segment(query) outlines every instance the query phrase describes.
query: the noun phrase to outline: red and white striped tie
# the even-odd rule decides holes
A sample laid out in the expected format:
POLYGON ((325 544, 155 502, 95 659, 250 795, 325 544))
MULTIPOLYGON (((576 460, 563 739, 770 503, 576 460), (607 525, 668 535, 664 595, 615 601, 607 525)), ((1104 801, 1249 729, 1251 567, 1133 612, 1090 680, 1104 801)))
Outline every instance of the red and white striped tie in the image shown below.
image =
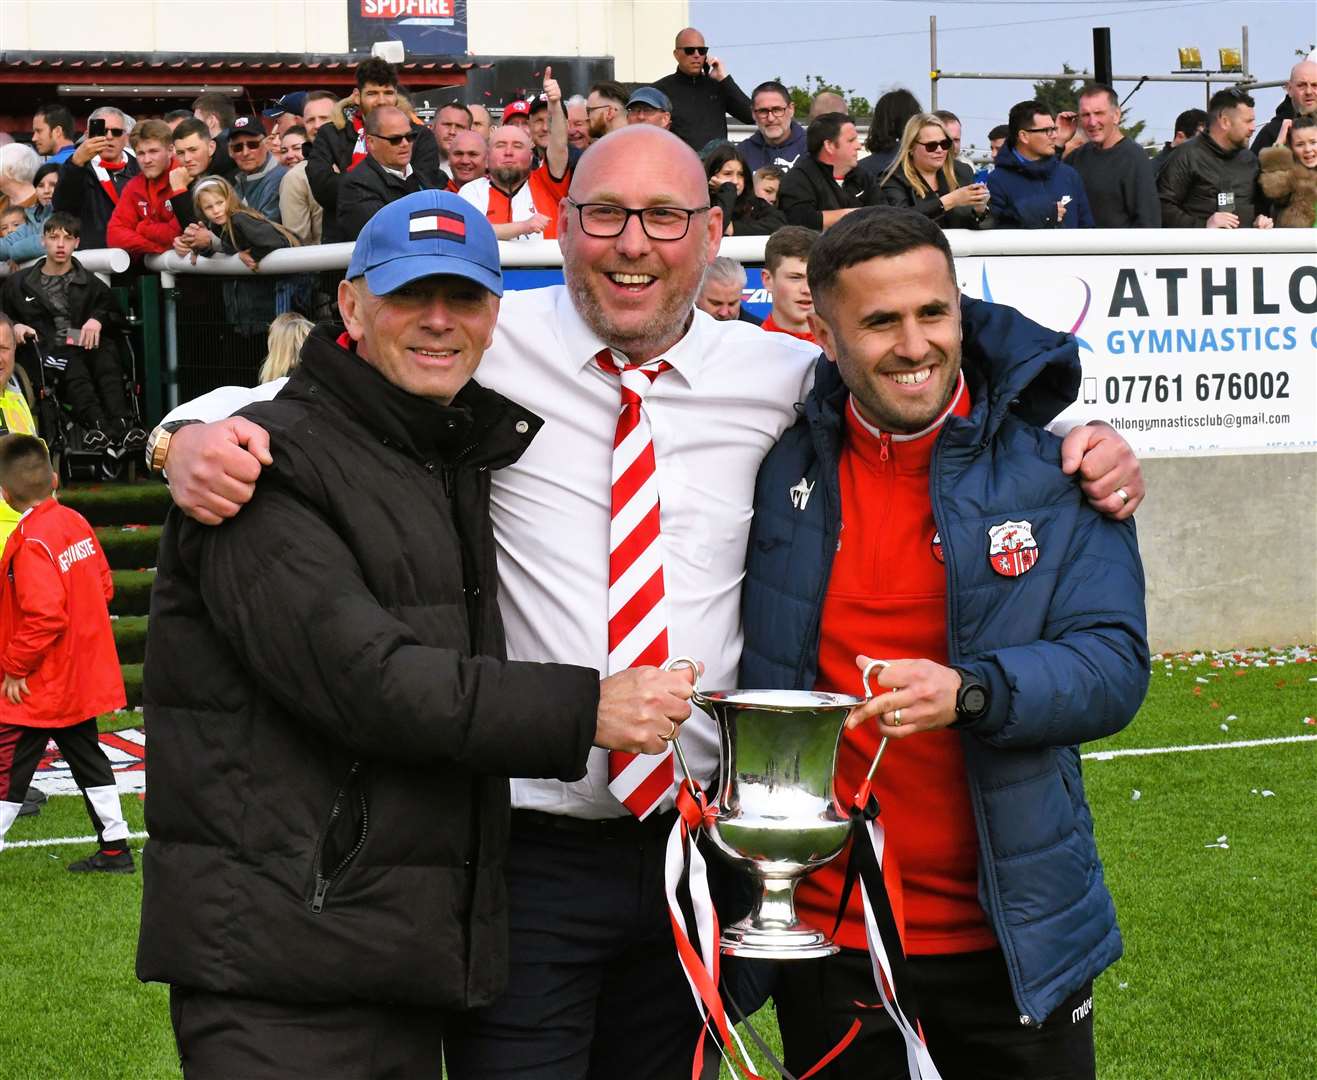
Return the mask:
MULTIPOLYGON (((613 449, 608 604, 609 674, 642 665, 661 665, 669 656, 656 465, 650 424, 641 403, 656 378, 672 367, 661 359, 634 366, 620 364, 608 348, 595 356, 604 372, 620 376, 621 402, 613 449)), ((636 818, 645 819, 673 788, 675 782, 671 747, 661 755, 638 755, 616 750, 609 753, 609 790, 636 818)))

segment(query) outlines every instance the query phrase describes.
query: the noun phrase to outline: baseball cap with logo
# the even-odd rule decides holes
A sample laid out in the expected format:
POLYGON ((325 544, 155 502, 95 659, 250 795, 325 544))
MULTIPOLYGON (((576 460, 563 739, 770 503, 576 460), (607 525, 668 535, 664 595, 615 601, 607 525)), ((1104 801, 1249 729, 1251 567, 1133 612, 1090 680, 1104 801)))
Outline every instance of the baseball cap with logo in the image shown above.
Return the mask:
POLYGON ((469 202, 455 194, 430 188, 406 196, 382 207, 367 223, 356 242, 346 276, 349 280, 364 275, 369 290, 376 295, 385 295, 424 277, 451 275, 469 279, 501 297, 503 289, 498 243, 491 223, 469 202))
POLYGON ((248 136, 262 139, 266 138, 267 133, 260 119, 252 115, 244 115, 236 117, 229 130, 229 140, 242 136, 248 136))
POLYGON ((299 116, 303 113, 308 93, 307 91, 293 91, 274 101, 271 107, 262 110, 264 116, 271 118, 276 118, 286 113, 291 113, 299 116))
POLYGON ((516 115, 529 116, 532 110, 530 102, 523 100, 516 100, 504 106, 503 113, 503 117, 505 121, 508 117, 516 115))

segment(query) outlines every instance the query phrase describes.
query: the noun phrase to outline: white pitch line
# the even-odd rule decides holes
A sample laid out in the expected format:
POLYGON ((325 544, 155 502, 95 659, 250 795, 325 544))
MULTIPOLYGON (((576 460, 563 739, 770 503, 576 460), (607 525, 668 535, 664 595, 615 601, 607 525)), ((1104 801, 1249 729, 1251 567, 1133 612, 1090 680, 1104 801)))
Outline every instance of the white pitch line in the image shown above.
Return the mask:
POLYGON ((1150 748, 1136 748, 1089 752, 1081 755, 1081 760, 1109 760, 1113 758, 1131 756, 1141 756, 1211 750, 1247 748, 1292 743, 1299 743, 1317 741, 1317 735, 1299 735, 1293 736, 1197 745, 1150 748))
MULTIPOLYGON (((93 835, 82 837, 64 837, 6 842, 4 848, 27 848, 75 844, 94 843, 99 839, 93 835)), ((129 832, 127 839, 143 839, 148 837, 148 832, 129 832)))

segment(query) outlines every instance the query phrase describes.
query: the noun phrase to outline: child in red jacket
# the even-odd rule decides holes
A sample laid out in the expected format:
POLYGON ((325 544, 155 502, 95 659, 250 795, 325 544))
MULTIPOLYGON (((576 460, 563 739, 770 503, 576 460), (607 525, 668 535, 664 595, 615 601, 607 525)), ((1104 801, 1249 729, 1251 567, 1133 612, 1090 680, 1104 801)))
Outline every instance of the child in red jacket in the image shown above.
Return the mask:
POLYGON ((83 793, 100 845, 90 857, 71 863, 68 870, 133 873, 134 864, 114 776, 97 737, 96 715, 125 706, 126 699, 107 607, 113 592, 110 569, 88 522, 74 510, 61 506, 52 494, 56 483, 45 444, 33 435, 13 435, 0 440, 0 495, 22 517, 0 555, 0 670, 4 671, 0 700, 0 842, 17 815, 48 738, 53 738, 83 793))
POLYGON ((129 181, 121 193, 107 227, 107 246, 122 248, 134 256, 163 253, 172 249, 173 240, 183 231, 172 206, 172 200, 187 197, 180 171, 174 168, 172 131, 163 120, 146 120, 135 126, 132 138, 140 173, 129 181))

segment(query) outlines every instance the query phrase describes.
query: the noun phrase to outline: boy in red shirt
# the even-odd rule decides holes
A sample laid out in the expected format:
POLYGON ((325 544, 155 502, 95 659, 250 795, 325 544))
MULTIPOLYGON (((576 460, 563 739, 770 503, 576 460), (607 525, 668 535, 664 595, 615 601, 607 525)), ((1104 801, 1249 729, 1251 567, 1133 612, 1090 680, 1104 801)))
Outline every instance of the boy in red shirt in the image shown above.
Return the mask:
POLYGON ((110 570, 89 523, 77 511, 61 506, 53 496, 56 481, 44 442, 32 435, 13 435, 0 440, 0 495, 21 516, 0 557, 0 666, 4 681, 0 697, 0 846, 19 809, 48 738, 53 738, 83 793, 100 844, 96 853, 67 867, 74 872, 134 873, 134 861, 127 844, 128 832, 110 764, 99 744, 95 716, 127 704, 106 604, 113 594, 110 570))
POLYGON ((772 293, 772 310, 761 326, 767 331, 784 333, 812 343, 816 342, 807 320, 813 305, 807 278, 807 265, 810 253, 820 234, 815 230, 799 226, 787 226, 776 231, 769 239, 765 248, 765 268, 762 272, 762 285, 772 293))

